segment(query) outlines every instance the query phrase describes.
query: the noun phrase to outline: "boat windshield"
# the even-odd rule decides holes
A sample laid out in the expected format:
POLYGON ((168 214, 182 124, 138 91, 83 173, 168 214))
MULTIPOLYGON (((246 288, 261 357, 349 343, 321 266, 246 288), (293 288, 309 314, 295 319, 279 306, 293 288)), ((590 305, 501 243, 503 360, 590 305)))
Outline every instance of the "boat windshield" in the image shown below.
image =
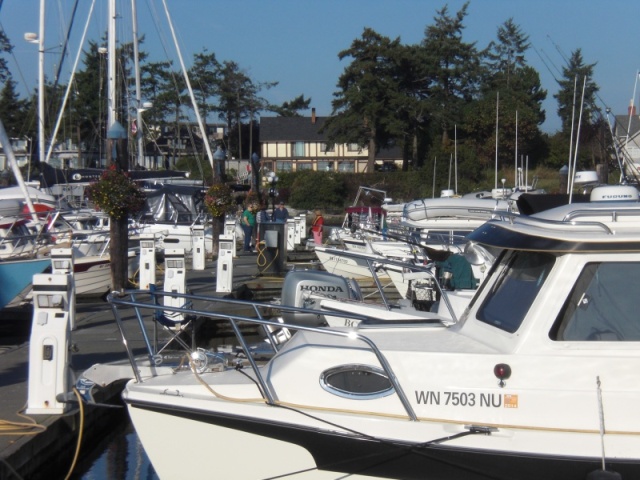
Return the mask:
POLYGON ((606 263, 590 263, 585 266, 575 284, 550 334, 551 339, 559 341, 640 341, 640 320, 638 316, 637 296, 640 291, 640 262, 608 262, 606 263))
POLYGON ((530 307, 544 283, 555 261, 555 257, 549 254, 537 252, 514 252, 509 258, 504 268, 497 272, 500 276, 495 283, 478 311, 477 318, 481 321, 511 333, 515 332, 520 326, 530 307))

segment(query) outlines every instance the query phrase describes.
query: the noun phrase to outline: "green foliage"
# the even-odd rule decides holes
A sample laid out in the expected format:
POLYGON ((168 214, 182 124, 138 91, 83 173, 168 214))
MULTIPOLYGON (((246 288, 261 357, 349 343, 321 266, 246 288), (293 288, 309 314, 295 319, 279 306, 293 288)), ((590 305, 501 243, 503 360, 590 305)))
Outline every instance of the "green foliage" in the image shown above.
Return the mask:
POLYGON ((211 164, 206 160, 192 156, 186 156, 184 157, 180 157, 176 163, 175 167, 177 170, 189 172, 189 178, 192 180, 203 180, 203 184, 210 185, 213 179, 211 164))
POLYGON ((593 71, 596 64, 585 64, 582 56, 581 49, 576 49, 572 53, 567 65, 562 70, 563 76, 558 82, 560 89, 554 96, 558 102, 558 114, 562 121, 563 132, 570 132, 572 125, 577 124, 577 115, 582 105, 583 114, 582 121, 584 126, 590 121, 588 120, 597 118, 599 109, 596 104, 596 96, 599 89, 598 85, 593 81, 593 71), (584 98, 584 102, 581 106, 582 98, 584 98))
MULTIPOLYGON (((12 53, 13 48, 4 30, 0 30, 0 53, 12 53)), ((0 82, 3 82, 10 78, 10 73, 8 69, 8 65, 6 59, 0 56, 0 82)))
POLYGON ((311 102, 311 98, 305 99, 304 94, 302 94, 287 102, 288 101, 283 102, 280 106, 275 105, 271 105, 269 109, 280 116, 285 117, 296 117, 301 116, 298 110, 308 110, 311 102))
POLYGON ((305 209, 312 209, 319 208, 325 210, 343 207, 345 199, 344 194, 345 189, 344 184, 344 174, 329 172, 303 171, 297 173, 291 185, 291 194, 289 198, 289 203, 296 208, 305 209))
POLYGON ((16 83, 9 77, 0 92, 0 118, 9 137, 15 137, 20 136, 23 132, 25 119, 27 116, 28 102, 20 99, 15 89, 16 83))
POLYGON ((338 80, 339 91, 334 94, 333 106, 333 116, 327 120, 324 127, 330 142, 353 143, 369 147, 369 170, 373 169, 375 159, 374 155, 380 147, 390 145, 394 139, 402 136, 402 124, 397 122, 395 114, 400 89, 395 76, 396 66, 394 60, 401 46, 399 38, 392 40, 377 33, 369 28, 365 28, 361 38, 354 40, 350 48, 339 53, 340 60, 349 57, 353 59, 338 80))
POLYGON ((439 127, 443 145, 447 144, 451 134, 451 130, 461 117, 461 112, 465 103, 472 101, 477 95, 483 71, 480 64, 480 57, 474 43, 465 42, 462 37, 468 2, 453 16, 449 15, 447 5, 438 11, 433 24, 425 28, 425 36, 421 44, 425 52, 427 61, 432 67, 431 75, 427 80, 430 93, 428 105, 432 121, 439 127))
POLYGON ((85 191, 89 198, 98 208, 106 213, 113 219, 121 219, 141 211, 145 204, 146 196, 136 183, 131 180, 126 172, 121 171, 111 168, 104 171, 99 180, 89 185, 85 191))
POLYGON ((226 214, 235 213, 236 209, 236 202, 231 189, 228 185, 222 183, 218 183, 211 186, 205 194, 204 204, 210 214, 215 218, 223 217, 226 214))

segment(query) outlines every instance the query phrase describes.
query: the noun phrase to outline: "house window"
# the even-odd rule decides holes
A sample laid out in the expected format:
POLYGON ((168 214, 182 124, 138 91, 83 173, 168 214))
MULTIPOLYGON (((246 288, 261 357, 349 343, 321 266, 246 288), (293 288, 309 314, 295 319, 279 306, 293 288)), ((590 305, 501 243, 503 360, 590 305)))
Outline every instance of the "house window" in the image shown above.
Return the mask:
POLYGON ((305 155, 304 142, 292 142, 291 145, 291 153, 293 157, 304 157, 305 155))
POLYGON ((320 144, 320 151, 326 153, 330 153, 335 152, 335 144, 329 144, 325 142, 324 142, 320 144))
POLYGON ((329 161, 318 161, 317 163, 317 167, 318 171, 333 171, 334 167, 333 162, 329 161))
POLYGON ((348 143, 347 146, 347 151, 352 152, 357 152, 362 151, 357 143, 348 143))
POLYGON ((292 162, 286 161, 277 161, 276 164, 276 170, 279 171, 291 172, 292 170, 292 162))
POLYGON ((298 162, 296 165, 296 169, 297 171, 306 170, 311 170, 312 168, 312 164, 309 162, 298 162))
POLYGON ((354 172, 355 170, 355 166, 354 162, 344 161, 343 162, 339 162, 339 166, 338 170, 341 172, 354 172))

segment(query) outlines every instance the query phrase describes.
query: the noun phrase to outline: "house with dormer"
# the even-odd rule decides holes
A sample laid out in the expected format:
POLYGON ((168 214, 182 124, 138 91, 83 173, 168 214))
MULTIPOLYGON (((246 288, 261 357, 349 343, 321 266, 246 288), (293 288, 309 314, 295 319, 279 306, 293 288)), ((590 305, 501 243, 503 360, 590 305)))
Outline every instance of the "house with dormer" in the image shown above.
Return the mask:
MULTIPOLYGON (((316 116, 313 108, 311 117, 261 117, 260 124, 260 157, 263 168, 277 172, 286 172, 306 170, 362 173, 367 170, 368 152, 367 146, 363 148, 356 143, 336 144, 328 144, 326 135, 320 132, 323 126, 329 117, 316 116)), ((400 169, 402 165, 402 152, 400 148, 394 148, 380 151, 376 156, 376 166, 381 169, 390 170, 400 169)))

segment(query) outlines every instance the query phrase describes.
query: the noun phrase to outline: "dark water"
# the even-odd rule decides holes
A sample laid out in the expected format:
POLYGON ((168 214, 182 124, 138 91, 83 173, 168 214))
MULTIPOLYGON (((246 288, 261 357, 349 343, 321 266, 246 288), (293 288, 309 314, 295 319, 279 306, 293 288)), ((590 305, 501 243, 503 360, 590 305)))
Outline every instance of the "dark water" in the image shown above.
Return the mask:
POLYGON ((130 422, 126 422, 120 425, 105 439, 91 449, 84 448, 83 460, 77 467, 73 479, 78 480, 159 480, 130 422))

